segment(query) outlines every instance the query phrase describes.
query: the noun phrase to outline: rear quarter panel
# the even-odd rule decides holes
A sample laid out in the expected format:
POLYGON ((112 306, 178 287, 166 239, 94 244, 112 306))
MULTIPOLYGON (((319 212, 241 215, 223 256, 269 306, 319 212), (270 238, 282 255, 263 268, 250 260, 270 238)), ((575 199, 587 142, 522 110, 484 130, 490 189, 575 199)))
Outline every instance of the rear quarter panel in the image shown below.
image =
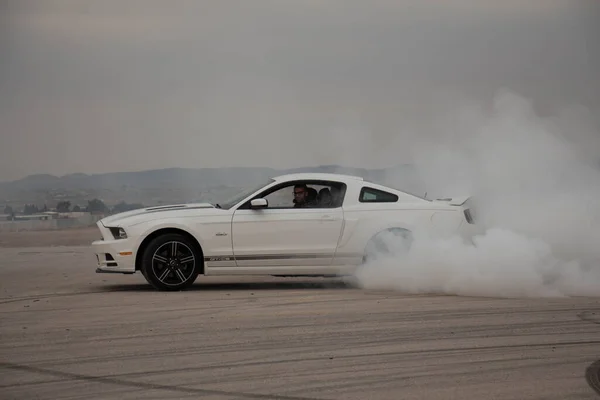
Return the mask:
POLYGON ((370 239, 378 233, 391 228, 401 228, 412 232, 417 235, 422 232, 433 237, 446 237, 457 233, 465 219, 460 208, 439 204, 422 199, 385 187, 368 183, 358 183, 348 188, 344 201, 344 228, 339 240, 336 255, 336 263, 353 263, 360 262, 370 239), (396 203, 362 203, 358 201, 360 190, 364 185, 387 191, 398 195, 399 199, 396 203))
POLYGON ((397 206, 377 204, 379 205, 368 207, 354 206, 344 209, 344 229, 339 241, 337 254, 342 255, 362 256, 369 240, 379 232, 392 228, 401 228, 415 233, 424 232, 433 235, 447 234, 456 231, 460 225, 460 217, 456 212, 441 210, 434 210, 405 205, 402 209, 397 206))

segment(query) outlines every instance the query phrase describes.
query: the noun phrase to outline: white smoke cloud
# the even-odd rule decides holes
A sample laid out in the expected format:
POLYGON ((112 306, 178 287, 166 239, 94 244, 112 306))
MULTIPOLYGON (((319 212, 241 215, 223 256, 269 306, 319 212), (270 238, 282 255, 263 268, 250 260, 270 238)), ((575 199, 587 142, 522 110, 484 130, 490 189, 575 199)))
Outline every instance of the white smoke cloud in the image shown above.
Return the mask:
POLYGON ((470 244, 458 238, 436 239, 417 234, 409 252, 392 251, 389 255, 380 254, 355 275, 361 287, 376 289, 393 289, 410 293, 442 293, 462 295, 513 297, 580 296, 600 296, 600 133, 587 111, 575 108, 547 118, 539 117, 528 100, 508 92, 497 94, 489 113, 482 107, 471 104, 449 113, 436 124, 434 140, 422 142, 414 150, 417 169, 431 197, 473 194, 481 232, 470 244))

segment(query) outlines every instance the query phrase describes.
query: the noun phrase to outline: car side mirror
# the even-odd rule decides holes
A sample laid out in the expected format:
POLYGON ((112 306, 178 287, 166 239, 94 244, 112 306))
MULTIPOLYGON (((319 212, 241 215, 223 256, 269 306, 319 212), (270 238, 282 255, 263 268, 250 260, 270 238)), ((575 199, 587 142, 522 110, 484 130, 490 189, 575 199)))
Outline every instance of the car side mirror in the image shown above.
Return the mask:
POLYGON ((268 203, 266 199, 262 198, 259 198, 251 200, 250 207, 252 209, 263 209, 268 207, 268 203))

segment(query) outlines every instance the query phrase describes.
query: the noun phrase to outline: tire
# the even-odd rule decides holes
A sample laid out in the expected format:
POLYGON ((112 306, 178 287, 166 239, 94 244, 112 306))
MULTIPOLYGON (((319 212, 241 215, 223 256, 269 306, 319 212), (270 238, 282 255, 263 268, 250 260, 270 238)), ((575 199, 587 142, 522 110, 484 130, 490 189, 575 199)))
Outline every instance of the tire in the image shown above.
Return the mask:
POLYGON ((185 236, 171 233, 159 236, 153 239, 148 245, 143 253, 141 270, 142 274, 148 283, 158 290, 165 291, 177 291, 187 289, 194 283, 198 276, 203 260, 201 256, 201 252, 198 248, 197 244, 185 236), (175 248, 175 254, 172 253, 175 248))
POLYGON ((397 238, 393 240, 401 240, 402 251, 409 251, 413 240, 412 233, 406 229, 400 228, 391 228, 380 232, 371 238, 365 247, 365 251, 363 257, 363 264, 373 261, 377 258, 377 255, 389 256, 391 252, 382 235, 392 235, 397 238))

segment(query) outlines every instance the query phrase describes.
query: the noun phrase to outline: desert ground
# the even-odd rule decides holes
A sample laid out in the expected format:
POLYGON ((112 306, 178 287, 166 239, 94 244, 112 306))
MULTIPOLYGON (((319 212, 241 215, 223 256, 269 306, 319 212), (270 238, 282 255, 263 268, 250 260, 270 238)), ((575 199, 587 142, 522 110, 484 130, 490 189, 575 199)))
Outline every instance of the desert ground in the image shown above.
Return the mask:
POLYGON ((388 399, 392 400, 427 399, 547 399, 598 399, 598 363, 600 359, 600 298, 516 299, 473 298, 436 295, 414 295, 385 291, 367 291, 334 279, 240 278, 200 277, 192 290, 168 294, 151 290, 140 275, 95 274, 95 260, 87 245, 98 236, 95 229, 0 234, 1 329, 0 399, 197 399, 388 399))

